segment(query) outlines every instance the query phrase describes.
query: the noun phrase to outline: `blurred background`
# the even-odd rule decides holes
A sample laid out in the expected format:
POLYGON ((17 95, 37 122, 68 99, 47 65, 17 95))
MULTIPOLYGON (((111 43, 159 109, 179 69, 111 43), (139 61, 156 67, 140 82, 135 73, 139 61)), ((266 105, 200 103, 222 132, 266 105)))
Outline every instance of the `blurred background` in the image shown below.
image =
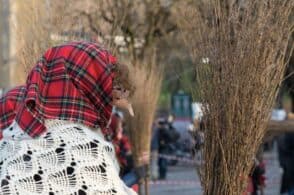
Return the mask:
MULTIPOLYGON (((190 55, 185 46, 181 32, 182 22, 179 17, 183 15, 190 1, 168 0, 141 1, 81 0, 70 1, 66 0, 0 0, 0 96, 13 87, 25 82, 27 73, 46 49, 57 44, 74 40, 85 40, 94 41, 104 45, 127 63, 134 64, 147 64, 151 69, 161 71, 162 82, 159 86, 158 103, 156 105, 155 116, 152 120, 152 139, 150 145, 151 153, 150 172, 151 176, 150 189, 150 194, 180 194, 184 195, 201 194, 200 180, 198 176, 197 165, 203 163, 201 151, 204 140, 201 124, 203 113, 201 109, 201 103, 197 93, 196 74, 190 55)), ((290 132, 294 132, 294 74, 294 54, 291 58, 276 103, 268 130, 256 159, 250 184, 257 186, 260 193, 278 195, 285 185, 294 185, 294 151, 294 135, 290 132)), ((118 111, 123 124, 127 123, 126 118, 118 111)), ((146 91, 152 94, 154 91, 146 91)), ((294 37, 292 34, 292 45, 294 37)), ((126 126, 126 136, 128 131, 126 126)))

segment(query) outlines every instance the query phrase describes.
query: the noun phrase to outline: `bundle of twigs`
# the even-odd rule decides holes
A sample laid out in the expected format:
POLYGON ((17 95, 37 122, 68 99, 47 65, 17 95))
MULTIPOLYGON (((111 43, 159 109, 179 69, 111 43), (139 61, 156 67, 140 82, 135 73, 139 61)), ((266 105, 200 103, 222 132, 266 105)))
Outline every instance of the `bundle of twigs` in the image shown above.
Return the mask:
POLYGON ((129 132, 130 138, 132 145, 132 152, 135 165, 137 168, 141 168, 142 173, 145 178, 146 185, 145 194, 148 194, 148 167, 150 159, 150 146, 152 130, 152 125, 155 113, 161 86, 162 72, 159 68, 154 65, 150 66, 135 65, 130 68, 131 75, 133 75, 133 81, 136 89, 131 101, 134 109, 135 115, 134 117, 128 117, 129 132))
POLYGON ((132 143, 137 143, 133 145, 133 152, 135 164, 139 166, 149 162, 150 150, 151 129, 156 109, 158 97, 160 92, 162 75, 160 70, 159 70, 154 67, 150 69, 146 66, 135 66, 131 68, 131 72, 134 76, 134 82, 136 89, 131 101, 134 109, 135 115, 136 116, 129 118, 130 136, 132 143))
POLYGON ((191 3, 185 10, 186 19, 182 24, 187 42, 197 69, 197 78, 199 82, 200 89, 194 89, 200 92, 205 110, 205 145, 204 149, 205 161, 202 168, 202 178, 204 190, 204 194, 210 195, 231 194, 241 194, 246 190, 247 180, 253 162, 253 158, 264 136, 270 113, 288 61, 286 53, 289 35, 293 32, 293 20, 289 20, 294 4, 294 0, 271 0, 259 1, 249 0, 245 1, 229 0, 222 1, 218 0, 199 0, 191 3))

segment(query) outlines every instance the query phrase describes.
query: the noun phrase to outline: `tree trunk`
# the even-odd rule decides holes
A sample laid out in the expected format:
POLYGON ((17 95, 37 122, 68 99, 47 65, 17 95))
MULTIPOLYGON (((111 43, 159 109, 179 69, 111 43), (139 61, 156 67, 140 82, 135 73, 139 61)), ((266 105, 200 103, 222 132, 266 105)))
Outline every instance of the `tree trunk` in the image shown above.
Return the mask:
POLYGON ((9 62, 8 64, 9 58, 9 2, 11 1, 4 0, 0 0, 0 36, 1 34, 0 43, 0 88, 6 88, 8 87, 10 83, 9 70, 9 62))
POLYGON ((294 114, 294 93, 292 93, 290 94, 291 100, 291 112, 293 112, 294 114))

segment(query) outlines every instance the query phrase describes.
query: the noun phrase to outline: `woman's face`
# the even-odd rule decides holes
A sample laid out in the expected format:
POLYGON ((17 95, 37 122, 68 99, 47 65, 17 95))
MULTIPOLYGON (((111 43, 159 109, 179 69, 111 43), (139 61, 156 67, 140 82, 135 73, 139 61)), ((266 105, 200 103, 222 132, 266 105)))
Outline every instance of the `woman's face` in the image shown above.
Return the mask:
POLYGON ((131 105, 127 98, 129 97, 129 91, 124 89, 123 88, 119 86, 114 86, 112 92, 112 105, 117 107, 121 109, 128 110, 131 116, 134 116, 134 113, 131 105))

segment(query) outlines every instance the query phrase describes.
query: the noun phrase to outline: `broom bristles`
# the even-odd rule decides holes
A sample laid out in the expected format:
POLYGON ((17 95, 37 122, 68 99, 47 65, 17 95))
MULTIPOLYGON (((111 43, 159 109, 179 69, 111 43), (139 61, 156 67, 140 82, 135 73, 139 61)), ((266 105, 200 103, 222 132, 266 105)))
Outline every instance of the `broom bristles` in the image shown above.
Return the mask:
POLYGON ((285 54, 287 47, 288 38, 294 23, 288 19, 293 10, 294 2, 290 0, 244 1, 211 1, 198 1, 185 12, 186 20, 181 24, 185 30, 185 37, 197 69, 197 77, 200 88, 195 90, 200 92, 204 106, 206 127, 204 152, 205 156, 205 163, 202 169, 202 176, 205 194, 243 194, 247 182, 247 178, 253 162, 253 157, 262 141, 273 104, 285 70, 285 54))
POLYGON ((129 133, 133 148, 132 147, 132 151, 136 167, 149 163, 150 155, 150 143, 152 131, 152 125, 157 105, 157 101, 159 96, 161 86, 162 76, 162 72, 154 66, 149 69, 147 66, 132 66, 130 69, 132 75, 134 75, 134 81, 136 89, 131 101, 134 108, 135 116, 128 118, 129 129, 129 133))

